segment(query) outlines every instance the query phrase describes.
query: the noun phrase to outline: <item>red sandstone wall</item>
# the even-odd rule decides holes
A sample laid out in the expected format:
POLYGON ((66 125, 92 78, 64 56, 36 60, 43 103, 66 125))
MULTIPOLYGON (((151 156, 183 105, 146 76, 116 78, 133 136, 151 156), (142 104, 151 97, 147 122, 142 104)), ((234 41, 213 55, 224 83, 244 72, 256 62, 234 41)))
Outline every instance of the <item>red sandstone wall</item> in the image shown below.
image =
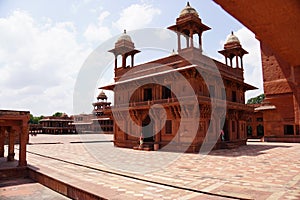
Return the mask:
POLYGON ((295 84, 293 74, 290 66, 276 55, 269 47, 262 42, 261 41, 262 64, 263 68, 264 86, 264 90, 267 98, 271 103, 275 105, 277 109, 280 113, 284 121, 295 122, 295 118, 296 114, 299 114, 295 110, 295 104, 299 105, 295 97, 295 84))
POLYGON ((280 113, 277 112, 277 110, 267 110, 263 112, 264 128, 264 135, 267 136, 283 136, 284 134, 283 125, 283 121, 281 116, 280 113))

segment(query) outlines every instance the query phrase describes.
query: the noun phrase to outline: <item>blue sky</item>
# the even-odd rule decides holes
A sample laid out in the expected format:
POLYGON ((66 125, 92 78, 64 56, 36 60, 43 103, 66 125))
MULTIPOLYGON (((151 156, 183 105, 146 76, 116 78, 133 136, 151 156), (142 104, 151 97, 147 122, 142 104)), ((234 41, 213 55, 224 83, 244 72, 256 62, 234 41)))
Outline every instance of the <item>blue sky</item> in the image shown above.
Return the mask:
MULTIPOLYGON (((165 28, 174 24, 180 12, 186 5, 186 1, 163 0, 165 1, 151 0, 108 1, 100 0, 69 1, 65 0, 56 1, 35 0, 19 1, 15 0, 5 1, 0 1, 0 73, 2 77, 0 81, 0 109, 14 109, 29 110, 35 115, 50 115, 57 111, 65 112, 69 114, 73 114, 73 95, 74 85, 80 68, 88 56, 95 48, 108 39, 122 33, 124 28, 130 30, 145 28, 165 28)), ((232 31, 238 36, 243 46, 250 53, 244 57, 246 82, 261 89, 247 93, 246 98, 252 97, 262 93, 262 82, 259 43, 251 32, 212 1, 206 0, 193 0, 189 2, 198 12, 202 22, 213 29, 203 34, 202 41, 205 54, 223 62, 222 56, 216 52, 222 48, 228 34, 232 31)))

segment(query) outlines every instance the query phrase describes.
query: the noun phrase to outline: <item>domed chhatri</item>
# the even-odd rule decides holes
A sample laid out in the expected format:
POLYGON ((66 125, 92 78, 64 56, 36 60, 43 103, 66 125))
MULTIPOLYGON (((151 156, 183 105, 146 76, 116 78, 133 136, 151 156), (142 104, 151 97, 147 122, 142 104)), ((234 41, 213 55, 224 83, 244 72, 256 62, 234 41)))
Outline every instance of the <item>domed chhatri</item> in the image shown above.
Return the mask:
POLYGON ((229 36, 228 36, 225 44, 232 44, 233 43, 240 44, 240 42, 238 38, 238 37, 233 34, 233 30, 229 36))
POLYGON ((132 42, 131 37, 126 33, 126 29, 124 29, 124 33, 119 37, 117 41, 121 41, 125 40, 131 42, 132 42))
POLYGON ((178 18, 176 18, 176 24, 168 27, 168 29, 169 29, 178 33, 178 53, 181 53, 182 50, 187 49, 197 49, 197 51, 202 52, 202 33, 210 29, 209 27, 202 23, 201 19, 199 17, 198 13, 195 9, 190 6, 189 2, 188 1, 185 7, 181 12, 178 18), (183 38, 180 37, 180 33, 184 35, 186 39, 185 41, 181 41, 183 38), (198 36, 198 43, 199 44, 194 43, 194 39, 196 39, 196 41, 198 36))
POLYGON ((199 17, 198 13, 194 8, 190 6, 189 2, 187 2, 187 4, 185 8, 180 12, 180 17, 182 17, 189 14, 196 15, 194 16, 199 17))
POLYGON ((105 100, 107 99, 107 97, 103 90, 102 90, 98 96, 97 99, 100 100, 98 99, 105 100))
POLYGON ((228 36, 226 41, 224 45, 224 49, 218 52, 225 56, 225 61, 226 65, 233 67, 233 65, 232 61, 235 56, 236 58, 236 68, 240 68, 243 69, 243 61, 242 59, 243 55, 248 54, 248 52, 242 48, 240 41, 237 36, 234 35, 233 30, 229 36, 228 36), (228 58, 230 62, 228 64, 228 58), (240 58, 240 62, 239 60, 240 58))
POLYGON ((115 55, 115 68, 118 68, 118 60, 117 58, 120 54, 122 57, 122 67, 130 67, 134 66, 134 56, 135 54, 141 52, 138 50, 136 50, 133 42, 130 36, 126 33, 126 29, 125 29, 123 34, 119 37, 115 44, 115 48, 114 48, 108 51, 115 55), (131 56, 131 65, 127 65, 127 61, 126 60, 128 56, 131 56))

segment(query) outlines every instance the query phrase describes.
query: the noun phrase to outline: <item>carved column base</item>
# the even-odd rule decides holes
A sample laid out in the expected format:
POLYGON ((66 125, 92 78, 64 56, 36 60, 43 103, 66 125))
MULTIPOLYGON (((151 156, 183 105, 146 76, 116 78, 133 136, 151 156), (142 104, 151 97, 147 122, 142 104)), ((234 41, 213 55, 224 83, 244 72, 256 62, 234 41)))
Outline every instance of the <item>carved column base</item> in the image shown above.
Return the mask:
POLYGON ((14 159, 15 153, 9 153, 7 157, 7 161, 14 161, 14 159))

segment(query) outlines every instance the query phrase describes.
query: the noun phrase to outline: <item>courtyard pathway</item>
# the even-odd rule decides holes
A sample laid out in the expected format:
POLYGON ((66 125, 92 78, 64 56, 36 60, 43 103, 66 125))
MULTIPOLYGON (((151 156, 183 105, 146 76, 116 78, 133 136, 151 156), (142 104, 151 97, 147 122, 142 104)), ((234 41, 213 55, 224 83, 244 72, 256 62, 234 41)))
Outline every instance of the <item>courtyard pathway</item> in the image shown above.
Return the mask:
POLYGON ((78 186, 108 199, 225 199, 229 198, 260 199, 300 199, 300 144, 294 143, 271 143, 251 142, 246 146, 231 150, 220 150, 212 151, 207 155, 178 153, 155 151, 147 152, 113 147, 111 135, 40 135, 31 137, 28 147, 28 163, 39 171, 58 179, 78 186))

